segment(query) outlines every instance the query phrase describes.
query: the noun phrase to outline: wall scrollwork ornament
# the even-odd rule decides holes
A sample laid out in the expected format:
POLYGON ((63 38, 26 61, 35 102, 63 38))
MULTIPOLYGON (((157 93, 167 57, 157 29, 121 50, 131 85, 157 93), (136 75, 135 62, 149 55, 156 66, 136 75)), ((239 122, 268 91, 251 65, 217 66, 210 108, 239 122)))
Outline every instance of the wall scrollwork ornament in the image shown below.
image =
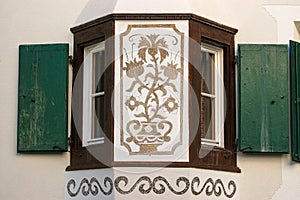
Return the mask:
POLYGON ((176 179, 176 184, 177 190, 164 176, 157 176, 152 179, 147 176, 142 176, 137 179, 131 186, 129 183, 129 178, 125 176, 118 176, 113 181, 110 177, 105 177, 103 181, 103 185, 101 185, 97 178, 93 177, 91 179, 83 178, 80 183, 78 187, 76 187, 76 182, 74 179, 70 179, 67 184, 67 191, 70 197, 74 197, 82 195, 86 197, 90 195, 95 196, 101 195, 99 191, 106 196, 112 195, 113 191, 117 192, 122 195, 128 195, 135 192, 136 188, 138 188, 138 192, 146 195, 152 192, 159 195, 163 195, 167 189, 176 195, 182 195, 186 194, 190 190, 192 194, 196 196, 200 195, 213 196, 219 197, 223 195, 230 199, 233 198, 236 193, 237 189, 236 183, 232 180, 229 181, 226 188, 221 178, 214 181, 211 177, 207 179, 201 187, 201 182, 199 177, 194 177, 191 181, 186 177, 180 177, 176 179))
POLYGON ((213 194, 217 197, 219 197, 222 193, 223 190, 225 196, 229 198, 232 198, 234 195, 236 191, 236 185, 234 181, 230 180, 228 184, 228 188, 229 192, 231 189, 233 191, 231 193, 227 193, 227 192, 221 179, 218 179, 214 182, 212 178, 207 179, 199 191, 196 191, 195 187, 199 187, 200 185, 200 179, 197 177, 196 177, 192 179, 191 186, 191 190, 194 195, 198 195, 202 193, 204 190, 205 188, 205 193, 207 196, 211 196, 213 194))
POLYGON ((161 183, 158 182, 163 182, 168 187, 171 192, 177 195, 182 195, 186 193, 188 191, 190 184, 189 180, 185 177, 178 177, 180 178, 176 179, 176 183, 177 187, 179 187, 181 182, 184 183, 185 187, 181 190, 177 191, 170 185, 167 179, 161 176, 159 176, 153 179, 153 191, 157 194, 163 194, 165 191, 165 186, 161 183), (157 182, 159 186, 159 188, 157 188, 157 187, 157 182))
POLYGON ((185 185, 184 189, 177 191, 171 186, 167 179, 161 176, 155 177, 152 181, 149 177, 145 176, 140 177, 132 186, 129 190, 125 191, 126 190, 121 189, 120 185, 123 181, 124 183, 124 187, 126 187, 128 183, 128 178, 124 176, 120 176, 115 179, 115 187, 117 191, 121 194, 127 194, 131 193, 140 183, 139 190, 142 194, 149 194, 152 189, 155 194, 161 194, 165 193, 166 189, 167 188, 163 185, 165 184, 170 191, 177 195, 181 195, 186 193, 188 191, 190 184, 188 179, 184 177, 179 177, 176 181, 176 185, 179 187, 180 182, 183 182, 185 185), (146 183, 147 185, 144 184, 146 183), (145 188, 146 185, 146 190, 145 188))
POLYGON ((115 182, 115 189, 121 194, 129 194, 134 191, 134 190, 140 183, 139 189, 140 193, 144 194, 148 194, 151 191, 152 187, 152 182, 150 178, 146 176, 143 176, 139 178, 129 190, 125 190, 120 187, 120 183, 123 182, 124 182, 124 187, 126 187, 128 183, 128 178, 124 176, 120 176, 116 178, 114 184, 115 182), (147 187, 148 185, 148 189, 147 187))
POLYGON ((73 179, 69 180, 68 184, 67 185, 67 190, 68 194, 72 197, 75 197, 81 192, 83 196, 87 196, 91 193, 94 197, 95 196, 99 194, 99 190, 105 195, 109 195, 112 193, 113 189, 113 183, 111 178, 107 177, 104 180, 104 186, 106 189, 105 191, 99 182, 95 177, 91 177, 90 181, 86 178, 82 179, 82 180, 80 183, 78 188, 76 190, 76 181, 73 179))

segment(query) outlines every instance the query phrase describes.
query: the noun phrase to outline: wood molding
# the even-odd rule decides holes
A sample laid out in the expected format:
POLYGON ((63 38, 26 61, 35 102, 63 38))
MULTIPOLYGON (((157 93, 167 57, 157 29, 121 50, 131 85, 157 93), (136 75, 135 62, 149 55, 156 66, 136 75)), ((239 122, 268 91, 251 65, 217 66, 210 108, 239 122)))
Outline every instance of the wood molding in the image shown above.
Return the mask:
POLYGON ((99 25, 111 20, 193 20, 200 23, 205 24, 220 30, 233 34, 237 33, 238 30, 225 25, 221 24, 200 16, 194 14, 188 13, 170 13, 166 14, 158 13, 120 13, 116 14, 110 14, 105 16, 77 26, 71 28, 71 32, 74 33, 87 29, 91 27, 99 25))

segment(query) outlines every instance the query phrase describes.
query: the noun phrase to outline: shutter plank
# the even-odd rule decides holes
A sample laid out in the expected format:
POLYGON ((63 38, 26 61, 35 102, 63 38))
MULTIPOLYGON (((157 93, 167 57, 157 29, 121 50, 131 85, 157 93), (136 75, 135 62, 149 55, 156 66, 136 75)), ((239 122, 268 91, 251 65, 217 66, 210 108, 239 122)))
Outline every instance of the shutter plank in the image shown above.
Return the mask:
POLYGON ((300 151, 300 142, 299 144, 300 132, 299 128, 300 126, 300 115, 299 117, 300 112, 299 108, 300 98, 299 100, 300 94, 300 84, 299 80, 300 74, 300 43, 294 41, 290 41, 290 68, 291 90, 291 103, 290 101, 291 109, 291 150, 292 160, 296 161, 300 161, 299 149, 300 151))
POLYGON ((257 46, 253 46, 250 50, 245 47, 241 46, 239 49, 240 53, 239 52, 240 59, 239 63, 244 67, 239 67, 240 79, 240 96, 239 94, 240 100, 240 111, 242 111, 239 116, 240 118, 240 128, 239 133, 249 133, 247 134, 243 134, 243 137, 239 137, 241 143, 239 146, 242 148, 246 148, 249 146, 253 149, 260 149, 260 143, 255 142, 260 136, 262 125, 263 118, 262 109, 257 107, 263 106, 261 104, 263 96, 258 93, 257 91, 261 92, 261 87, 263 83, 262 73, 260 73, 261 69, 262 58, 260 54, 256 53, 261 51, 261 47, 257 46), (244 50, 248 52, 247 54, 244 54, 244 50), (250 62, 251 60, 256 61, 251 63, 250 62), (248 143, 252 145, 244 145, 248 143), (252 127, 252 129, 248 128, 252 127))
POLYGON ((269 46, 264 46, 266 54, 266 59, 265 66, 267 69, 265 78, 268 80, 266 86, 267 99, 268 123, 268 140, 271 141, 267 146, 268 152, 275 152, 288 153, 289 149, 289 122, 288 91, 288 49, 287 45, 267 45, 269 46))
POLYGON ((67 144, 67 105, 68 83, 68 44, 45 44, 43 45, 20 45, 19 50, 19 94, 18 117, 18 152, 49 151, 66 151, 68 147, 67 144))
POLYGON ((245 152, 264 152, 287 153, 289 149, 289 136, 288 95, 288 66, 287 45, 266 45, 244 44, 239 46, 239 148, 245 152))

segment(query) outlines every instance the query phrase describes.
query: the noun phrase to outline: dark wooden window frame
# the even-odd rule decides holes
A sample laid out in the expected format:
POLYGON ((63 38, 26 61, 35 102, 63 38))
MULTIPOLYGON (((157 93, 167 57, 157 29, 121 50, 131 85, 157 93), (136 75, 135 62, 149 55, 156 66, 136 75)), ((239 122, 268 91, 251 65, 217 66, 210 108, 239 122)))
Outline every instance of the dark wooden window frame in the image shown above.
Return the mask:
MULTIPOLYGON (((74 35, 74 49, 73 72, 73 90, 74 88, 75 80, 80 82, 79 87, 76 88, 76 97, 71 99, 76 99, 76 105, 82 105, 83 99, 83 75, 81 67, 84 60, 84 48, 94 44, 96 44, 109 38, 114 35, 114 25, 113 21, 105 21, 95 25, 78 27, 71 29, 74 35)), ((82 143, 80 135, 82 133, 75 128, 82 127, 82 124, 75 126, 74 118, 72 115, 71 130, 71 154, 70 165, 66 170, 90 169, 93 168, 101 168, 109 166, 112 162, 113 154, 113 147, 110 142, 104 142, 104 144, 96 145, 92 145, 88 147, 82 147, 82 143), (106 156, 101 158, 105 160, 106 166, 97 160, 89 151, 89 150, 106 156)), ((105 43, 105 65, 108 66, 104 73, 105 73, 104 81, 105 83, 104 89, 105 95, 105 109, 104 113, 105 129, 104 131, 105 135, 105 140, 109 140, 113 141, 113 117, 111 109, 111 98, 114 87, 114 72, 113 63, 109 62, 113 60, 113 48, 112 39, 105 43)), ((78 107, 77 114, 78 115, 82 116, 82 107, 78 107)), ((76 123, 82 123, 82 117, 81 120, 76 121, 76 123)))
MULTIPOLYGON (((105 161, 106 166, 93 157, 86 148, 82 146, 81 140, 74 124, 74 120, 72 120, 71 133, 71 162, 67 170, 72 170, 89 169, 118 166, 119 167, 141 167, 145 166, 150 167, 192 167, 219 170, 235 172, 241 172, 237 166, 236 153, 236 129, 235 74, 234 51, 234 36, 238 30, 217 23, 193 14, 112 14, 70 29, 74 35, 74 50, 73 77, 76 77, 82 63, 83 63, 84 47, 104 40, 114 35, 115 30, 114 28, 115 20, 189 20, 189 37, 197 43, 196 44, 191 42, 189 48, 189 57, 190 61, 189 70, 189 81, 195 91, 199 91, 197 94, 197 102, 189 101, 190 122, 190 130, 198 126, 197 134, 189 137, 191 138, 189 150, 189 158, 190 162, 175 162, 171 163, 157 162, 113 162, 113 136, 114 130, 113 115, 111 110, 106 111, 105 119, 106 125, 104 131, 110 142, 95 146, 93 150, 106 155, 105 161), (199 158, 199 151, 205 151, 205 145, 201 145, 201 127, 198 122, 193 121, 192 111, 193 107, 201 105, 201 94, 200 96, 201 86, 200 81, 201 77, 196 69, 200 64, 200 51, 199 47, 202 41, 203 42, 223 48, 224 53, 224 81, 226 96, 226 116, 224 130, 224 148, 216 147, 210 150, 204 158, 199 158)), ((114 63, 112 62, 108 68, 105 73, 105 88, 106 108, 111 108, 111 98, 114 87, 114 63)), ((105 44, 105 59, 108 61, 113 61, 114 53, 114 45, 112 40, 109 44, 105 44)), ((81 97, 78 98, 78 102, 82 104, 82 91, 80 91, 81 97)), ((82 113, 82 108, 78 108, 80 113, 82 113)))
MULTIPOLYGON (((194 90, 200 92, 196 92, 197 102, 190 102, 190 113, 191 115, 194 106, 200 106, 202 97, 200 93, 201 89, 201 82, 202 78, 197 69, 200 64, 200 59, 201 59, 199 47, 202 42, 208 44, 224 49, 223 50, 223 65, 224 83, 226 99, 226 113, 224 127, 224 148, 218 147, 214 147, 212 150, 209 146, 202 144, 200 140, 192 139, 190 147, 190 162, 191 166, 196 167, 219 170, 238 172, 241 170, 237 167, 236 152, 236 96, 235 81, 234 36, 238 30, 224 26, 211 21, 200 18, 193 18, 189 24, 190 37, 193 41, 190 45, 190 52, 189 56, 190 64, 189 80, 194 90), (204 158, 199 158, 199 151, 206 155, 204 158), (196 47, 194 43, 194 42, 196 42, 196 47)), ((200 123, 196 136, 190 138, 201 138, 201 131, 203 131, 203 124, 200 123)), ((194 122, 190 120, 190 127, 194 127, 199 122, 194 122)), ((194 118, 192 115, 190 119, 194 118)))

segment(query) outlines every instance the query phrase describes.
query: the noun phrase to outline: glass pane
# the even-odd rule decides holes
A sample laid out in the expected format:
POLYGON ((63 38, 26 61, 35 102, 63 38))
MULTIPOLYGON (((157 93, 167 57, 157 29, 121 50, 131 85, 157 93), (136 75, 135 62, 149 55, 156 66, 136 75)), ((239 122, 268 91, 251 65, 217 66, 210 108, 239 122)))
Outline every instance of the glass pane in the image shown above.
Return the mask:
POLYGON ((93 93, 95 93, 99 92, 104 91, 104 70, 105 64, 104 62, 105 54, 104 50, 103 50, 93 53, 92 57, 93 59, 93 84, 92 89, 93 93))
POLYGON ((202 77, 205 80, 201 83, 203 84, 205 81, 206 87, 207 88, 201 87, 203 88, 202 92, 208 93, 210 94, 214 94, 214 81, 213 77, 214 73, 214 65, 215 55, 211 53, 205 51, 201 51, 201 63, 200 70, 202 77))
POLYGON ((203 129, 202 138, 208 139, 211 140, 215 140, 214 128, 215 124, 214 122, 215 120, 214 112, 215 114, 214 107, 214 99, 203 97, 202 100, 202 106, 203 120, 202 118, 203 124, 203 129))
POLYGON ((92 139, 103 137, 104 129, 104 96, 98 96, 93 98, 92 103, 93 108, 92 113, 92 139))

